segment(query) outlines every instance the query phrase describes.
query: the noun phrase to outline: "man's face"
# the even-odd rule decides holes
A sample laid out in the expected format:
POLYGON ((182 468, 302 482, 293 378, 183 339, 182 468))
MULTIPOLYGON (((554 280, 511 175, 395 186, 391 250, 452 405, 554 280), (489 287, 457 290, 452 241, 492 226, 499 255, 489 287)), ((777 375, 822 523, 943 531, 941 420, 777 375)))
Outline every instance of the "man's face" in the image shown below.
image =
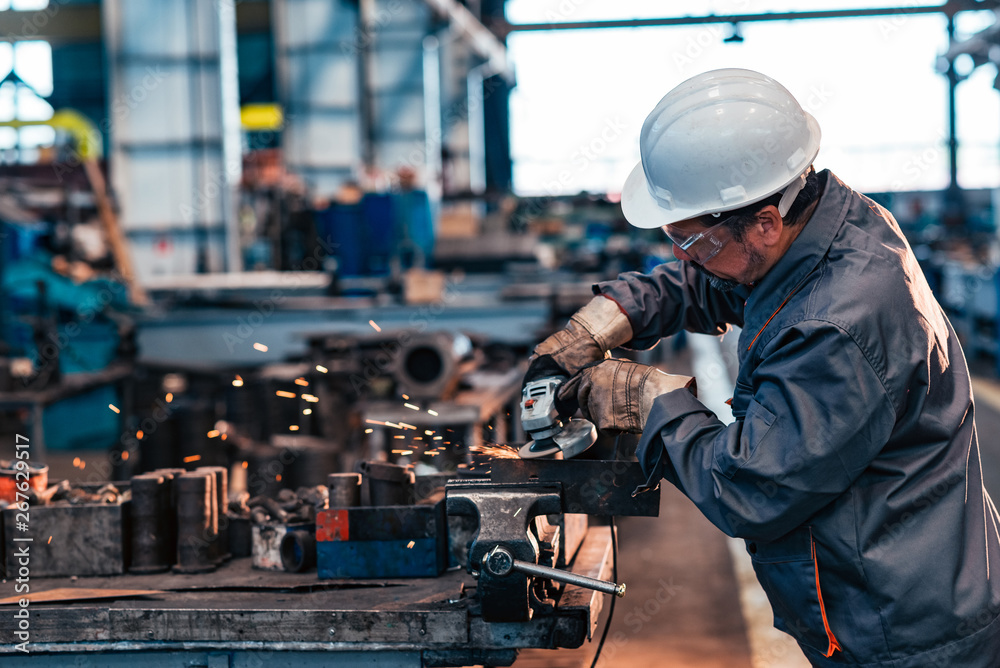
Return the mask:
POLYGON ((716 262, 717 256, 703 266, 694 262, 695 269, 706 275, 707 279, 712 287, 723 292, 728 292, 741 285, 747 285, 760 279, 764 275, 763 267, 766 259, 761 251, 743 242, 735 242, 731 247, 742 256, 742 262, 716 262), (727 272, 723 274, 715 272, 727 272))
POLYGON ((671 240, 689 235, 703 234, 703 238, 699 239, 685 250, 675 241, 673 247, 674 255, 679 259, 687 261, 694 265, 697 270, 705 274, 713 288, 723 291, 730 291, 740 285, 746 285, 760 279, 766 272, 766 258, 762 248, 754 239, 752 234, 745 235, 743 241, 735 241, 725 224, 707 227, 697 220, 676 222, 672 227, 671 240), (713 246, 712 251, 705 253, 704 248, 713 246))

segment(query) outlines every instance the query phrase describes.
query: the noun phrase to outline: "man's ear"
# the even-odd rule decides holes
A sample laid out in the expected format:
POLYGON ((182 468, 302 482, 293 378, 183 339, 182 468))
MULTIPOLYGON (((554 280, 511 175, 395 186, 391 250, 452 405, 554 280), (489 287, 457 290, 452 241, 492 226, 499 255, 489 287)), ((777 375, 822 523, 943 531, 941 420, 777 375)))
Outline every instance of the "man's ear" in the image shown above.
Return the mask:
POLYGON ((778 211, 777 207, 773 205, 769 205, 758 211, 756 215, 754 223, 751 228, 755 234, 764 245, 769 246, 777 244, 780 240, 784 225, 784 221, 778 211))

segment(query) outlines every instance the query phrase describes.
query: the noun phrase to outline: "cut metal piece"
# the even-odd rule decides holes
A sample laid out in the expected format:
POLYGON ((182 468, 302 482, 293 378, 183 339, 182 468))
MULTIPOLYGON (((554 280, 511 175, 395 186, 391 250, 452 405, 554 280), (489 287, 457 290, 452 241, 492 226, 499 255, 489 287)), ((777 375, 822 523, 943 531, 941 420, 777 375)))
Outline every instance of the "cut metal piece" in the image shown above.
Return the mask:
POLYGON ((530 459, 548 457, 561 452, 564 458, 572 458, 589 449, 597 440, 597 430, 593 423, 584 419, 572 419, 559 431, 549 438, 530 441, 520 448, 519 455, 522 459, 530 459))

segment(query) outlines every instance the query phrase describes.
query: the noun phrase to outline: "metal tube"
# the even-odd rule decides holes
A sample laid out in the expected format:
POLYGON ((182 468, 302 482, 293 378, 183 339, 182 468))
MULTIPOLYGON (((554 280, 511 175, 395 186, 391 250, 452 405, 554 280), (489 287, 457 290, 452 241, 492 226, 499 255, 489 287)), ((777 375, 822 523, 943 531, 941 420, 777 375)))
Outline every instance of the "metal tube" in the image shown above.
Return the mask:
POLYGON ((997 7, 995 2, 972 3, 961 0, 950 0, 939 5, 880 7, 834 10, 817 10, 790 12, 772 12, 753 14, 731 14, 633 19, 581 21, 565 21, 545 23, 533 23, 507 24, 495 27, 494 31, 504 36, 516 31, 540 31, 596 29, 699 25, 718 23, 736 23, 846 18, 866 18, 882 16, 898 16, 922 14, 941 13, 951 16, 958 12, 991 9, 997 7))
POLYGON ((130 573, 155 573, 168 570, 173 563, 175 547, 169 542, 169 527, 171 520, 170 490, 164 477, 156 472, 133 476, 131 482, 132 500, 131 515, 132 537, 132 557, 130 573))
POLYGON ((177 547, 177 562, 173 570, 182 573, 197 573, 213 571, 218 563, 210 549, 217 532, 216 516, 214 512, 216 505, 214 482, 216 477, 211 473, 199 471, 185 473, 174 480, 177 487, 177 522, 178 526, 177 547))
POLYGON ((530 575, 549 579, 595 590, 604 593, 613 594, 620 598, 625 596, 626 585, 592 578, 561 570, 514 559, 512 569, 530 575))
POLYGON ((595 590, 604 593, 617 595, 619 598, 624 597, 626 587, 624 583, 620 585, 613 582, 604 581, 521 560, 515 559, 509 550, 497 544, 481 558, 484 571, 496 577, 504 577, 512 571, 517 571, 529 575, 553 580, 595 590))
POLYGON ((328 504, 330 508, 344 508, 361 506, 361 488, 362 478, 360 473, 333 473, 327 475, 327 483, 329 498, 328 504))

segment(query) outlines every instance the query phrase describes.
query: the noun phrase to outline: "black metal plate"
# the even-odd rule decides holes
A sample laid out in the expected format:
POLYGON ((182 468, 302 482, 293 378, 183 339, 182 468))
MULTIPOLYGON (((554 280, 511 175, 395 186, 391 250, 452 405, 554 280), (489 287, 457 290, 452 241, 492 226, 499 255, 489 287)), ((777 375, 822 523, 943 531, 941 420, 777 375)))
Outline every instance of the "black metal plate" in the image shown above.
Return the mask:
POLYGON ((632 492, 638 487, 645 484, 646 478, 637 462, 610 460, 548 460, 494 459, 491 463, 491 482, 502 484, 520 482, 558 482, 562 485, 563 511, 569 513, 583 513, 597 517, 620 516, 658 516, 660 501, 660 489, 651 490, 633 497, 632 492))

